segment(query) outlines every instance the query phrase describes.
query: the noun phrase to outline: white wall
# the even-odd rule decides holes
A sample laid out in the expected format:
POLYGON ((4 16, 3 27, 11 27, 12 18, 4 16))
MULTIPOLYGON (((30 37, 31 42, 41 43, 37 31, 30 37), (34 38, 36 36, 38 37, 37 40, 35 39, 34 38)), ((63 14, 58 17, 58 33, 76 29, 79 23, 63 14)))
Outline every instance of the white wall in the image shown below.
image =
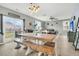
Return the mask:
MULTIPOLYGON (((26 29, 33 29, 33 26, 29 26, 29 22, 31 22, 33 24, 35 19, 36 21, 37 19, 34 18, 27 15, 22 14, 17 12, 4 7, 0 6, 0 14, 6 15, 9 16, 8 13, 12 13, 20 16, 21 19, 25 19, 25 25, 26 29)), ((38 20, 38 21, 39 21, 40 20, 38 20)))
POLYGON ((58 21, 60 22, 56 21, 58 22, 51 21, 53 22, 46 22, 45 25, 46 29, 54 29, 58 31, 62 31, 63 29, 62 21, 58 21), (46 24, 49 23, 49 25, 46 24), (53 24, 53 26, 50 25, 53 24))
MULTIPOLYGON (((25 19, 25 25, 26 29, 33 29, 33 26, 29 26, 29 22, 31 22, 33 24, 36 19, 37 21, 37 19, 31 17, 20 13, 14 11, 7 8, 5 8, 1 6, 0 7, 0 14, 2 14, 6 16, 9 16, 8 13, 12 13, 20 16, 20 19, 25 19)), ((3 36, 1 35, 0 35, 0 42, 1 44, 3 40, 3 36)), ((12 15, 11 17, 13 17, 12 15)), ((40 20, 38 20, 38 21, 39 21, 40 20)))
POLYGON ((63 21, 59 21, 53 22, 54 21, 50 22, 46 22, 45 24, 45 28, 48 29, 56 29, 54 30, 59 31, 57 32, 63 35, 67 35, 68 30, 63 30, 63 21), (49 23, 49 25, 46 24, 49 23), (53 24, 53 26, 50 25, 53 24))
POLYGON ((28 16, 26 22, 25 20, 25 25, 26 29, 33 29, 33 27, 34 19, 29 17, 28 16), (30 22, 32 25, 29 25, 30 22))

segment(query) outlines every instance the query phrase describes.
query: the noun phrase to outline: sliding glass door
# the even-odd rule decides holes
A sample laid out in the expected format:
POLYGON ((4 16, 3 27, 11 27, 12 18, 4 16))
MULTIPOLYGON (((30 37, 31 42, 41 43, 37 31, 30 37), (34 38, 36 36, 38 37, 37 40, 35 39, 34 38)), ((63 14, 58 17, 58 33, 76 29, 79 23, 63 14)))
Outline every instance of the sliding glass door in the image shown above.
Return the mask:
POLYGON ((22 30, 23 32, 23 20, 14 18, 9 17, 5 16, 3 16, 3 26, 4 38, 4 42, 9 42, 15 39, 15 31, 21 32, 22 30))

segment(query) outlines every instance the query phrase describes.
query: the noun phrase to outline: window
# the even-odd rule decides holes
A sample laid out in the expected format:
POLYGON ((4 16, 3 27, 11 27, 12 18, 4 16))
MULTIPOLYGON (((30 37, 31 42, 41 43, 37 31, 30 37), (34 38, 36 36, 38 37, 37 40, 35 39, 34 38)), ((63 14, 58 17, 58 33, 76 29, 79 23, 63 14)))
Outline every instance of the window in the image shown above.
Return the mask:
POLYGON ((39 21, 35 21, 35 29, 37 30, 41 30, 41 22, 39 21))

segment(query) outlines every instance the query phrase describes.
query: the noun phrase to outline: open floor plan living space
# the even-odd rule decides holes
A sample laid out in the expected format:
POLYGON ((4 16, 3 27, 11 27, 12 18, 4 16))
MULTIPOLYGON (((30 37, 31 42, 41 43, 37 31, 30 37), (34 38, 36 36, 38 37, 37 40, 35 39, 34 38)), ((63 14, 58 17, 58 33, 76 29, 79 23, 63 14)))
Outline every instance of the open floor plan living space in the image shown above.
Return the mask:
POLYGON ((0 56, 79 56, 79 3, 0 3, 0 56))

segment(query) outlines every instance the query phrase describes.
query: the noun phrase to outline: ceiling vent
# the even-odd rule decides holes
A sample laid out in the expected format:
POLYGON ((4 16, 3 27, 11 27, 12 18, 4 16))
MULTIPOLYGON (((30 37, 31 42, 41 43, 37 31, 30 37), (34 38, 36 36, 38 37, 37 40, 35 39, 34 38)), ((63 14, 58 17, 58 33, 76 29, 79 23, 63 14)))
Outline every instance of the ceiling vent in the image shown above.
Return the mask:
POLYGON ((9 16, 15 18, 20 18, 20 16, 16 14, 12 13, 8 13, 9 16))
POLYGON ((56 19, 53 17, 51 15, 49 19, 56 19))
POLYGON ((58 19, 54 17, 51 16, 48 18, 52 21, 57 21, 58 19))

